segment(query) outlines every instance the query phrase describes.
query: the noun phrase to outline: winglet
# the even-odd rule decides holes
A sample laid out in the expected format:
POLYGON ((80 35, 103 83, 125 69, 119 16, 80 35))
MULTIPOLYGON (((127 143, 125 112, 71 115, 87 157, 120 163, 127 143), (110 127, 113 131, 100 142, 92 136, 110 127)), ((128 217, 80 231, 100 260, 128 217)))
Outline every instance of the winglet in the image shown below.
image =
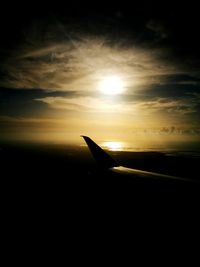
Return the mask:
POLYGON ((104 168, 110 168, 119 166, 119 164, 109 155, 93 141, 93 140, 86 136, 82 136, 81 134, 81 137, 83 137, 91 152, 93 156, 99 165, 104 168))

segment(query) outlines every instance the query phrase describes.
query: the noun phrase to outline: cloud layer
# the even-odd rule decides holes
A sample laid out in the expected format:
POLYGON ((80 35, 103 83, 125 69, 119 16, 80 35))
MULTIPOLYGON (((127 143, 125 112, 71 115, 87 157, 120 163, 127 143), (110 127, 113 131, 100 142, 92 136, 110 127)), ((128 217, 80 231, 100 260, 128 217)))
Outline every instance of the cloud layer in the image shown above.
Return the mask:
POLYGON ((193 59, 192 45, 182 47, 182 53, 176 52, 177 48, 181 47, 179 42, 184 38, 175 36, 179 31, 176 24, 172 31, 171 20, 164 21, 156 16, 152 18, 147 16, 137 23, 133 21, 131 14, 122 11, 113 13, 109 19, 105 14, 100 18, 96 18, 93 24, 91 18, 87 20, 82 19, 75 22, 71 19, 65 20, 55 18, 33 19, 28 26, 23 28, 23 37, 10 48, 1 48, 0 76, 0 108, 2 124, 6 128, 5 117, 13 125, 22 124, 28 120, 33 125, 36 120, 40 121, 47 119, 49 124, 54 124, 53 119, 65 118, 70 128, 73 118, 84 118, 84 123, 90 125, 92 114, 97 114, 101 120, 112 119, 115 115, 112 125, 124 122, 131 131, 140 124, 147 133, 147 129, 153 129, 152 125, 161 126, 157 132, 163 133, 177 134, 179 130, 172 130, 176 125, 176 129, 183 129, 179 132, 186 134, 199 134, 198 126, 199 122, 200 100, 199 88, 200 84, 200 75, 198 67, 199 61, 193 59), (117 75, 123 79, 125 90, 121 95, 109 97, 101 94, 98 89, 99 84, 106 76, 117 75), (120 117, 118 122, 116 116, 120 117))

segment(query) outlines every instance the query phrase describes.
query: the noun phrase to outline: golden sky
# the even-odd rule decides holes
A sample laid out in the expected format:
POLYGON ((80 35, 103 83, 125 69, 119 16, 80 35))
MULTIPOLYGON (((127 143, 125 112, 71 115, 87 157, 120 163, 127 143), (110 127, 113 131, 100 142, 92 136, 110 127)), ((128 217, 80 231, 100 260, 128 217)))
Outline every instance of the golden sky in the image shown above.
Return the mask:
MULTIPOLYGON (((1 93, 0 120, 1 130, 0 135, 1 139, 9 139, 62 142, 77 142, 81 134, 88 135, 102 141, 116 140, 134 142, 138 144, 149 144, 153 142, 167 142, 180 140, 185 141, 198 141, 200 136, 199 119, 199 105, 200 95, 198 90, 199 82, 199 74, 195 68, 191 68, 186 64, 179 64, 177 60, 172 61, 170 48, 156 44, 148 46, 148 41, 145 45, 141 42, 120 33, 117 39, 109 32, 101 33, 82 30, 76 26, 55 21, 46 24, 42 21, 35 21, 26 33, 24 39, 17 44, 14 49, 10 50, 6 58, 2 62, 0 67, 4 74, 0 80, 1 93)), ((146 31, 157 33, 156 40, 167 38, 168 32, 158 24, 148 21, 145 26, 146 31)), ((115 29, 115 35, 119 32, 115 29)))

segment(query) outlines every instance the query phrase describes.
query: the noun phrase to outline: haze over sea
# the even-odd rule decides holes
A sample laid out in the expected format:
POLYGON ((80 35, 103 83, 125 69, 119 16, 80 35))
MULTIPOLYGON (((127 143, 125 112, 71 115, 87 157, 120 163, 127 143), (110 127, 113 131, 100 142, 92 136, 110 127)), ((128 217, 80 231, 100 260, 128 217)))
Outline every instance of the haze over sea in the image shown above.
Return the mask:
POLYGON ((173 142, 167 144, 167 145, 159 143, 153 144, 149 146, 137 146, 137 144, 134 144, 130 142, 107 141, 101 143, 102 147, 111 151, 116 151, 145 152, 149 152, 154 151, 166 153, 186 153, 190 154, 194 153, 194 155, 198 155, 200 152, 200 142, 173 142))

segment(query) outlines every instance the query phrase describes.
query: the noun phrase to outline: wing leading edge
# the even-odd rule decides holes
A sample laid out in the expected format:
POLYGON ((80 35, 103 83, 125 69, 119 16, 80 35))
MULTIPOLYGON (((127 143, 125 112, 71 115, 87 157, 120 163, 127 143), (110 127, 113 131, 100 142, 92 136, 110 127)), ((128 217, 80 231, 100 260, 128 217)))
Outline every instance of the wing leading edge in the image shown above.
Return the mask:
POLYGON ((97 162, 102 168, 107 169, 119 166, 119 164, 109 155, 101 148, 92 140, 89 137, 85 136, 80 136, 83 137, 91 152, 93 156, 97 162))
POLYGON ((83 137, 91 152, 93 156, 99 165, 105 169, 107 169, 112 172, 120 174, 124 174, 130 176, 141 178, 145 178, 155 180, 159 180, 159 179, 163 180, 180 181, 199 183, 196 181, 189 179, 172 176, 168 175, 151 172, 140 170, 129 168, 124 167, 119 165, 116 161, 101 148, 96 144, 93 140, 86 136, 80 136, 83 137))

